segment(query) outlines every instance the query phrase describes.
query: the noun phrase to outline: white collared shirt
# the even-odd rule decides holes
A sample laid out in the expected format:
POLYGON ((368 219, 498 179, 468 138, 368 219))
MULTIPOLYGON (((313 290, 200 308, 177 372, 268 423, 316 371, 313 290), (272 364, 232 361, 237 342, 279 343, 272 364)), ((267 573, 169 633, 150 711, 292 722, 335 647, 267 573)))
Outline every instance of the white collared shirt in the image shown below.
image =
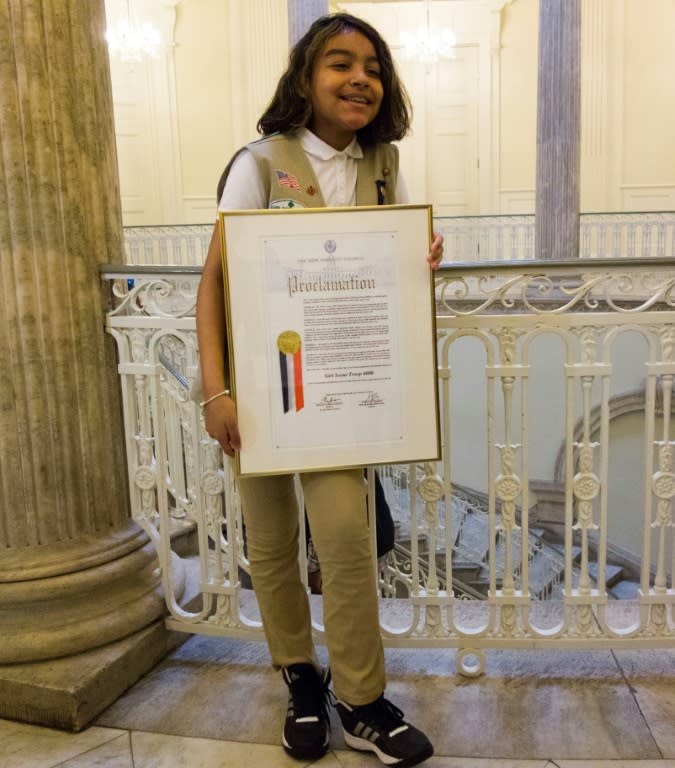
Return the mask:
MULTIPOLYGON (((357 160, 363 158, 363 152, 355 136, 345 149, 341 151, 335 149, 304 127, 297 134, 315 175, 327 206, 331 207, 354 206, 356 202, 357 160)), ((235 160, 230 171, 219 206, 219 210, 268 208, 268 202, 254 157, 250 151, 244 150, 235 160)), ((407 203, 409 199, 406 185, 399 170, 396 186, 396 198, 398 203, 407 203)))

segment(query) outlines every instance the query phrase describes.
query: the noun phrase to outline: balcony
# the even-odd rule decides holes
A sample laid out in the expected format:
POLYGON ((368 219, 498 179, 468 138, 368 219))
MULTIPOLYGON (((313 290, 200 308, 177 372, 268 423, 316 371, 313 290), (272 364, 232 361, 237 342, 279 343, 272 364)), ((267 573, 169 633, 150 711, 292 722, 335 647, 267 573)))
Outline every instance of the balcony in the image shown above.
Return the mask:
MULTIPOLYGON (((602 251, 589 258, 554 264, 526 260, 446 265, 436 276, 437 347, 443 454, 440 462, 379 468, 397 531, 396 547, 379 567, 381 623, 394 697, 411 713, 441 708, 460 713, 474 707, 481 723, 491 722, 491 733, 466 725, 467 719, 422 717, 442 755, 545 759, 656 759, 675 756, 672 730, 673 699, 667 692, 675 646, 672 428, 675 323, 672 218, 656 241, 668 244, 664 259, 651 252, 617 259, 602 251), (570 731, 564 739, 561 719, 551 728, 539 706, 565 712, 570 731), (477 678, 477 688, 463 688, 462 677, 477 678), (491 696, 499 698, 502 716, 490 709, 491 696)), ((173 665, 210 665, 214 652, 228 655, 227 686, 237 686, 237 669, 252 672, 250 701, 263 712, 275 696, 268 720, 276 725, 284 706, 275 673, 267 667, 262 638, 255 597, 250 588, 236 482, 219 446, 207 436, 189 390, 198 370, 194 312, 199 266, 130 266, 103 271, 112 302, 106 325, 118 344, 133 515, 155 541, 163 573, 169 628, 194 636, 153 678, 142 682, 100 719, 101 726, 124 727, 128 707, 141 716, 141 728, 175 734, 237 740, 234 712, 205 677, 193 681, 207 707, 223 707, 223 719, 181 713, 182 724, 162 706, 138 709, 137 696, 157 696, 173 665), (187 562, 192 601, 179 605, 172 587, 177 556, 187 562)), ((320 596, 311 596, 314 626, 319 643, 323 632, 320 596)), ((262 740, 276 745, 276 734, 263 729, 262 740)), ((180 684, 176 695, 189 696, 180 684)))
MULTIPOLYGON (((671 211, 641 213, 584 213, 580 215, 580 258, 672 258, 675 253, 675 212, 671 211)), ((513 215, 438 217, 434 219, 435 228, 444 234, 445 242, 445 258, 448 263, 498 261, 526 261, 534 259, 534 241, 535 223, 534 214, 513 215)), ((126 264, 142 266, 199 266, 205 261, 213 224, 170 226, 142 226, 125 228, 126 264)))
MULTIPOLYGON (((674 645, 673 605, 672 434, 670 419, 673 378, 673 291, 675 272, 668 258, 608 259, 602 254, 564 264, 538 264, 528 261, 446 266, 436 277, 439 384, 444 456, 438 464, 387 467, 380 472, 399 533, 396 548, 380 569, 382 628, 388 646, 459 648, 467 659, 465 674, 483 671, 483 649, 494 647, 664 647, 674 645), (627 409, 641 420, 639 451, 630 457, 633 487, 640 487, 640 510, 622 509, 612 488, 626 480, 615 472, 612 423, 627 409), (618 515, 631 517, 631 538, 624 531, 618 515)), ((181 632, 260 638, 255 597, 249 589, 240 510, 234 478, 216 443, 207 437, 189 390, 198 370, 194 309, 199 267, 129 267, 104 273, 115 304, 106 321, 118 344, 134 515, 155 540, 164 570, 169 626, 181 632), (186 611, 172 597, 171 546, 188 532, 194 541, 200 607, 186 611)), ((620 227, 623 242, 649 244, 652 236, 633 237, 633 229, 646 233, 655 221, 661 222, 654 240, 672 256, 673 216, 650 215, 641 223, 631 216, 620 227)), ((321 635, 320 601, 316 601, 316 632, 321 635)), ((159 242, 162 252, 169 236, 163 228, 159 242)), ((458 223, 439 220, 446 232, 458 223)), ((605 233, 596 242, 615 242, 605 233)))

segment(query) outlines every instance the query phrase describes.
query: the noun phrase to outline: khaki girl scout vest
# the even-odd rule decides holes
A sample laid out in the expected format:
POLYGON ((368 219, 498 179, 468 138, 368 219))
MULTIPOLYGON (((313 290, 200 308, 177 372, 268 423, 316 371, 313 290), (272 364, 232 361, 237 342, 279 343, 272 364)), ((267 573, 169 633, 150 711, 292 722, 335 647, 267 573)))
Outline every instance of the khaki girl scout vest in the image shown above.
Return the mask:
MULTIPOLYGON (((270 208, 317 207, 326 207, 318 182, 299 139, 292 135, 276 134, 251 143, 247 147, 255 159, 270 208)), ((391 204, 397 203, 395 197, 399 163, 398 148, 391 144, 380 144, 363 149, 364 157, 357 162, 356 206, 391 204)))
MULTIPOLYGON (((322 207, 326 206, 313 170, 298 138, 292 135, 274 134, 251 143, 236 152, 221 175, 217 190, 217 202, 219 202, 233 162, 244 149, 250 150, 255 160, 267 196, 269 208, 322 207)), ((363 149, 363 158, 357 161, 356 205, 361 206, 395 204, 396 183, 398 175, 399 162, 398 149, 394 145, 384 143, 363 149)), ((191 397, 198 402, 202 399, 201 379, 192 386, 191 397)), ((226 341, 225 357, 227 386, 229 382, 228 350, 226 341)))

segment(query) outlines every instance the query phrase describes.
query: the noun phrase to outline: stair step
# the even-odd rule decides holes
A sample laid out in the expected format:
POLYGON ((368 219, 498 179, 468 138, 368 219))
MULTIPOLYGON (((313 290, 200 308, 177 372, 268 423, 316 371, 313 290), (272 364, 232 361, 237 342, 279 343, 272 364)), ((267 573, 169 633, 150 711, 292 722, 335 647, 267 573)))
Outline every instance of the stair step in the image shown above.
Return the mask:
POLYGON ((482 594, 487 596, 489 589, 489 579, 479 579, 465 582, 466 584, 474 590, 482 594))
MULTIPOLYGON (((425 554, 428 552, 428 540, 425 534, 420 534, 417 539, 417 545, 418 553, 425 554)), ((412 541, 409 535, 396 539, 396 543, 408 551, 412 551, 412 541)))
POLYGON ((610 590, 611 595, 617 599, 636 599, 639 595, 640 584, 638 582, 627 580, 621 580, 612 586, 610 590))
MULTIPOLYGON (((565 551, 565 547, 564 543, 557 543, 547 542, 547 545, 551 548, 557 551, 559 554, 564 555, 565 551)), ((582 547, 574 545, 572 548, 572 562, 578 562, 581 552, 582 547)))
MULTIPOLYGON (((607 564, 605 570, 606 586, 610 587, 622 580, 623 574, 623 568, 617 565, 607 564)), ((598 567, 596 562, 591 562, 588 566, 589 574, 597 584, 598 578, 598 567)))
POLYGON ((453 573, 453 577, 457 578, 463 581, 467 582, 473 578, 477 578, 480 573, 482 568, 481 564, 473 562, 453 562, 452 565, 453 573))

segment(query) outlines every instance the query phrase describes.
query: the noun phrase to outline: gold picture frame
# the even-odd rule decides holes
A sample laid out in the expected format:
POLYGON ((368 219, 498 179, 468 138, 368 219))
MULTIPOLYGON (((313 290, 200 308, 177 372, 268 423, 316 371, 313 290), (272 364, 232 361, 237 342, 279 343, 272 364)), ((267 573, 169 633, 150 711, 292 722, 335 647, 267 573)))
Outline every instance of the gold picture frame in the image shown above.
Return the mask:
POLYGON ((240 476, 300 472, 439 459, 440 442, 433 274, 426 260, 432 233, 431 207, 423 204, 352 208, 230 211, 220 213, 231 390, 235 399, 242 444, 234 459, 240 476))

